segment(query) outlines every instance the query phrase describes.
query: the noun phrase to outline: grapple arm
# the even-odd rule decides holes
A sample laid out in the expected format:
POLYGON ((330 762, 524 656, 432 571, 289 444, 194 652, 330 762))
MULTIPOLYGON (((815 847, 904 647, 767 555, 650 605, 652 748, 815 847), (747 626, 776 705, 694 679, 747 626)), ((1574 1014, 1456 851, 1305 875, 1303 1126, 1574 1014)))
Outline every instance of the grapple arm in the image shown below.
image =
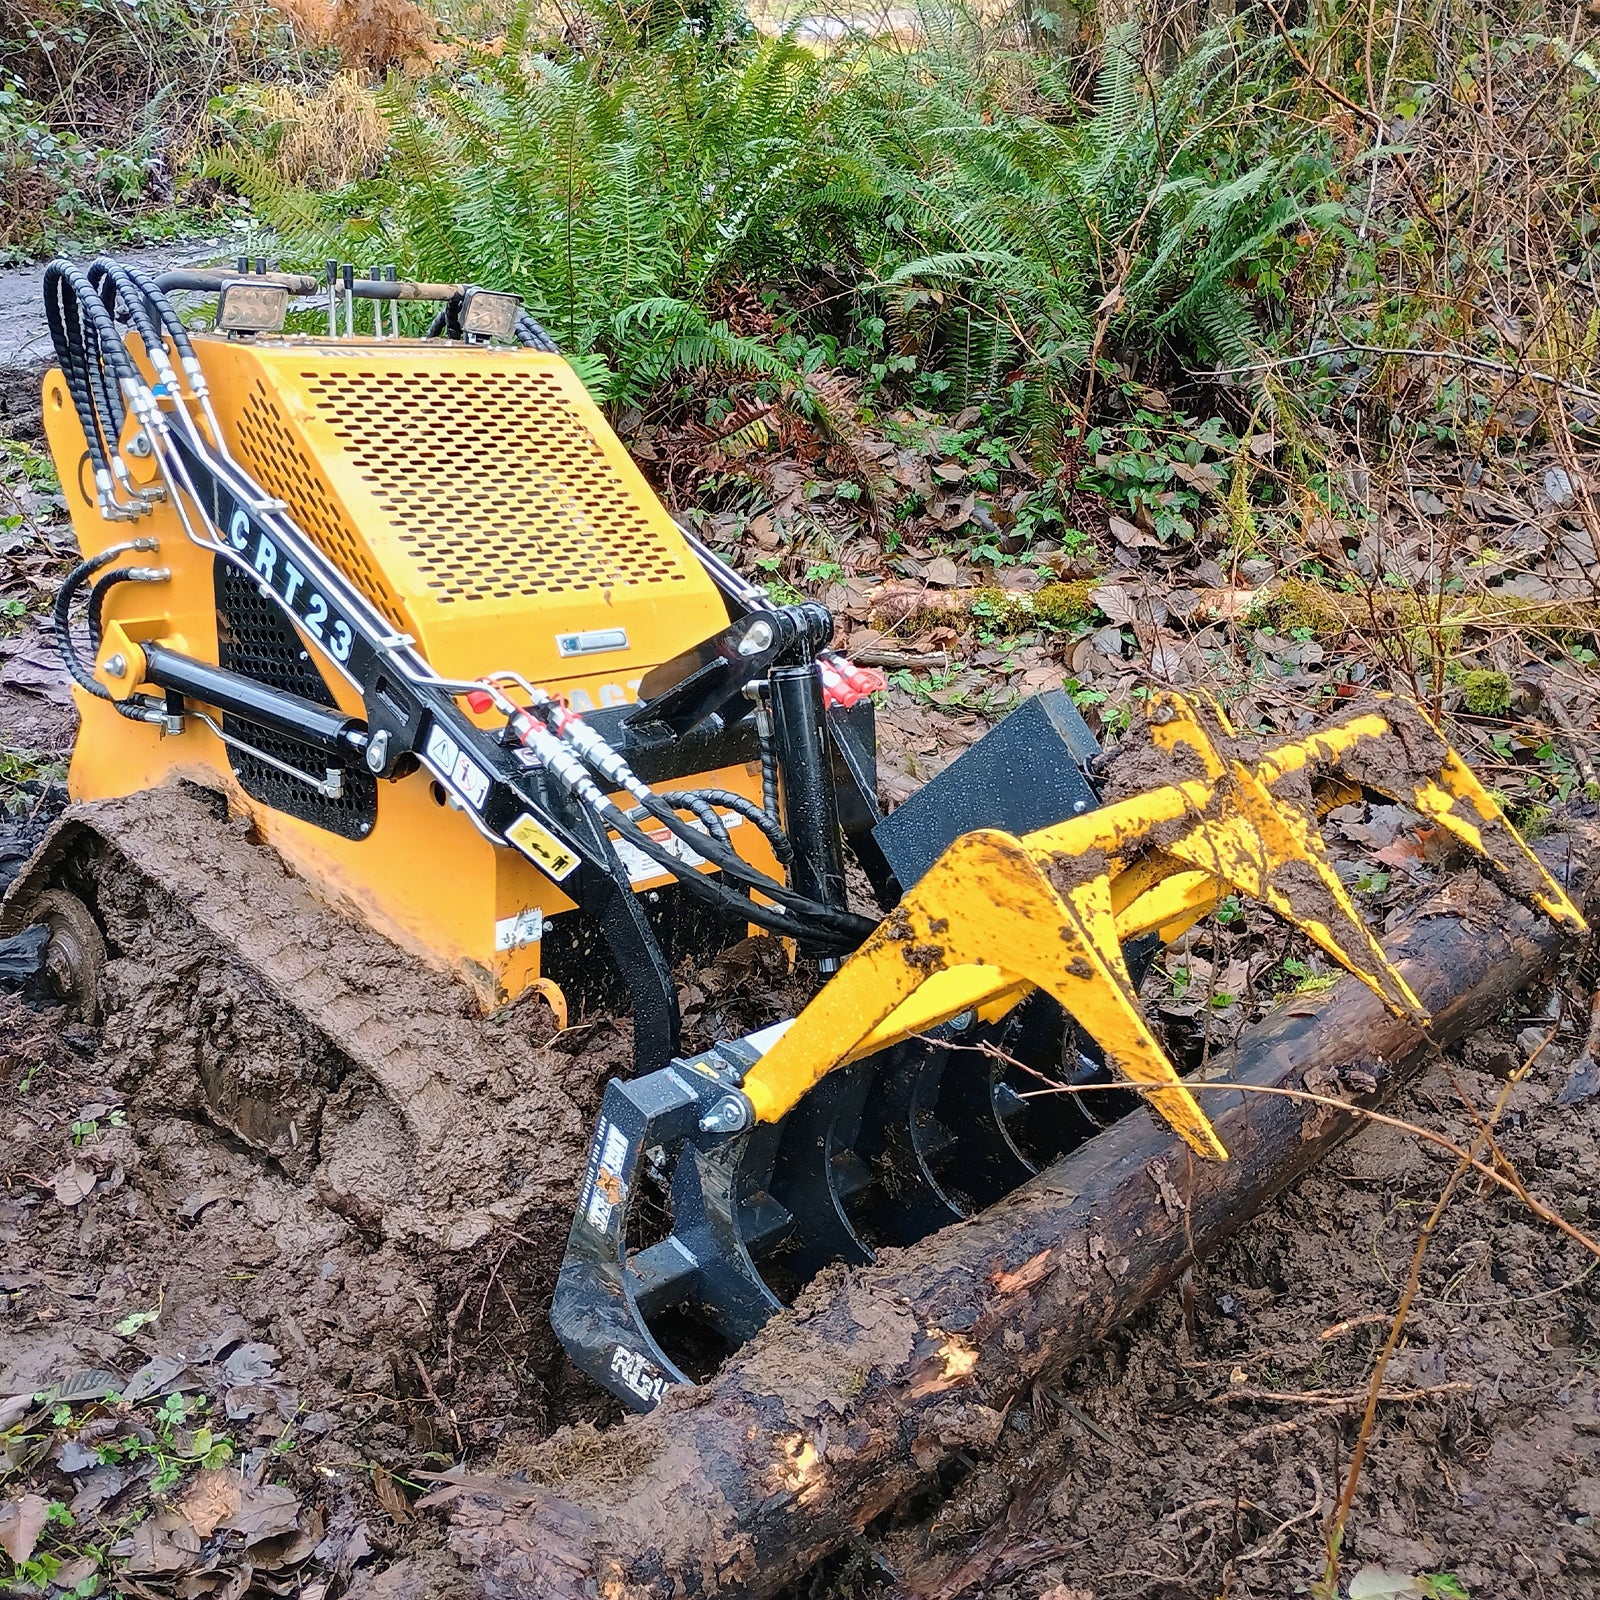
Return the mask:
MULTIPOLYGON (((1104 805, 1021 835, 983 826, 957 836, 795 1020, 671 1069, 697 1089, 699 1116, 674 1149, 659 1123, 638 1130, 670 1167, 671 1233, 632 1257, 620 1220, 602 1248, 582 1211, 574 1227, 568 1265, 604 1258, 604 1282, 577 1269, 557 1297, 556 1328, 582 1365, 631 1404, 653 1403, 633 1380, 613 1381, 608 1363, 676 1382, 683 1376, 651 1334, 654 1313, 670 1307, 737 1343, 779 1305, 762 1268, 781 1261, 819 1193, 843 1259, 871 1258, 851 1221, 867 1155, 883 1169, 870 1180, 932 1225, 964 1213, 956 1193, 980 1193, 993 1173, 934 1174, 939 1137, 934 1097, 965 1104, 939 1082, 974 1072, 976 1053, 960 1046, 978 1024, 997 1023, 1043 990, 1198 1155, 1225 1160, 1227 1153, 1141 1012, 1123 947, 1151 932, 1170 942, 1235 892, 1264 903, 1375 992, 1394 1013, 1425 1028, 1429 1017, 1352 903, 1317 828, 1327 807, 1369 788, 1405 803, 1456 838, 1517 897, 1578 930, 1584 921, 1461 760, 1415 706, 1378 697, 1312 734, 1264 747, 1235 733, 1220 710, 1168 693, 1151 696, 1145 739, 1128 740, 1111 761, 1104 805), (581 1341, 568 1338, 581 1304, 592 1319, 581 1341), (1149 788, 1139 774, 1155 769, 1171 780, 1149 788)), ((981 1161, 1006 1163, 1004 1088, 984 1111, 988 1136, 943 1139, 981 1161)), ((601 1130, 617 1128, 643 1085, 612 1085, 601 1130)))

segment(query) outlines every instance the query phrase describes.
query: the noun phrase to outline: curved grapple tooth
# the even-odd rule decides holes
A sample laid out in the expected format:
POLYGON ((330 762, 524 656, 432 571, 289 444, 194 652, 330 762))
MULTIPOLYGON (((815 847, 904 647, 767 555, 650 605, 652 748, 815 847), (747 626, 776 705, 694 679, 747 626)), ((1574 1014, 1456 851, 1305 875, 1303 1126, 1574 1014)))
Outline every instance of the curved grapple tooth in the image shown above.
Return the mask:
POLYGON ((765 1184, 766 1196, 792 1219, 792 1227, 768 1249, 754 1249, 763 1275, 788 1299, 823 1267, 838 1261, 862 1265, 873 1260, 873 1252, 856 1233, 846 1205, 872 1178, 856 1148, 862 1109, 877 1072, 868 1061, 835 1072, 817 1084, 781 1122, 765 1184))
MULTIPOLYGON (((690 1076, 670 1068, 627 1083, 615 1079, 608 1085, 589 1154, 585 1179, 551 1306, 552 1327, 577 1368, 638 1412, 658 1404, 666 1385, 691 1381, 654 1339, 639 1289, 653 1290, 670 1279, 675 1247, 671 1236, 641 1254, 654 1260, 629 1259, 629 1223, 644 1169, 646 1149, 678 1147, 697 1126, 703 1096, 690 1076)), ((693 1267, 680 1253, 675 1262, 682 1271, 693 1267)))
POLYGON ((791 1219, 748 1181, 751 1145, 755 1170, 766 1160, 760 1145, 774 1136, 769 1128, 734 1134, 702 1130, 701 1118, 729 1094, 715 1053, 629 1081, 609 1083, 591 1147, 584 1186, 552 1303, 552 1326, 576 1365, 637 1411, 651 1409, 668 1384, 692 1381, 690 1372, 709 1352, 750 1338, 781 1305, 755 1268, 745 1241, 783 1235, 791 1219), (649 1239, 639 1191, 659 1179, 671 1222, 649 1239))
POLYGON ((1027 1115, 1027 1105, 1004 1080, 1005 1065, 976 1046, 953 1046, 942 1075, 935 1110, 938 1125, 947 1132, 950 1142, 932 1162, 942 1187, 964 1211, 981 1210, 1024 1182, 1039 1169, 1017 1144, 1014 1129, 1019 1118, 1027 1115))
MULTIPOLYGON (((1095 1045, 1050 996, 1037 992, 1006 1018, 1000 1029, 1001 1054, 991 1054, 988 1081, 995 1113, 1009 1141, 1035 1172, 1071 1151, 1137 1107, 1138 1096, 1122 1088, 1095 1045)), ((1149 962, 1140 940, 1124 948, 1128 961, 1142 975, 1149 962)))
MULTIPOLYGON (((712 1330, 733 1346, 751 1338, 782 1305, 756 1269, 745 1239, 786 1229, 789 1215, 770 1215, 771 1200, 741 1182, 752 1134, 712 1136, 706 1148, 690 1140, 680 1151, 672 1173, 673 1252, 692 1263, 691 1271, 675 1273, 672 1294, 661 1293, 649 1312, 671 1309, 712 1330)), ((758 1129, 755 1135, 765 1139, 768 1130, 758 1129)))
POLYGON ((950 1050, 942 1043, 912 1040, 878 1057, 879 1067, 862 1106, 856 1151, 872 1170, 872 1182, 857 1194, 848 1209, 861 1235, 892 1245, 911 1244, 967 1213, 935 1176, 935 1165, 943 1159, 953 1141, 950 1132, 938 1119, 934 1110, 950 1050))

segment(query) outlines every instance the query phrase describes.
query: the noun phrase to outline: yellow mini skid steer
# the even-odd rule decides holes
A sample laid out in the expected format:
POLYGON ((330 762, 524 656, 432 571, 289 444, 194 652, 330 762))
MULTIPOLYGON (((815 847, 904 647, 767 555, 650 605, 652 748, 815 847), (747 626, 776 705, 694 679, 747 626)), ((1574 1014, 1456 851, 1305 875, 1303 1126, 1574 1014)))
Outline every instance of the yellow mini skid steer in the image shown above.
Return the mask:
MULTIPOLYGON (((556 347, 512 295, 330 265, 323 278, 252 270, 147 274, 107 260, 47 269, 46 308, 60 366, 45 378, 46 425, 84 558, 62 584, 54 619, 83 720, 70 775, 75 800, 118 797, 184 778, 219 791, 324 899, 461 980, 486 1012, 538 989, 556 1013, 622 1007, 633 1015, 635 1072, 607 1087, 550 1316, 574 1363, 630 1406, 645 1410, 752 1334, 826 1263, 870 1261, 875 1245, 907 1243, 996 1199, 1139 1101, 1133 1093, 1035 1094, 1037 1087, 1132 1086, 1202 1158, 1227 1155, 1139 1008, 1135 977, 1152 953, 1237 893, 1263 902, 1408 1018, 1427 1019, 1352 904, 1317 832, 1326 809, 1365 790, 1395 798, 1450 834, 1545 915, 1581 927, 1580 916, 1424 715, 1401 700, 1371 698, 1307 735, 1274 743, 1239 737, 1219 709, 1166 692, 1149 697, 1146 723, 1108 761, 1063 693, 1029 700, 888 818, 877 807, 872 695, 883 683, 833 650, 833 619, 820 605, 776 605, 672 521, 556 347), (691 1057, 681 1053, 673 968, 758 930, 790 939, 823 979, 800 1014, 691 1057), (212 297, 211 330, 192 333, 170 299, 179 290, 212 297), (847 852, 879 901, 872 918, 846 903, 847 852), (322 307, 315 332, 283 332, 294 298, 322 307)), ((58 987, 71 992, 93 920, 57 888, 48 894, 58 987)))

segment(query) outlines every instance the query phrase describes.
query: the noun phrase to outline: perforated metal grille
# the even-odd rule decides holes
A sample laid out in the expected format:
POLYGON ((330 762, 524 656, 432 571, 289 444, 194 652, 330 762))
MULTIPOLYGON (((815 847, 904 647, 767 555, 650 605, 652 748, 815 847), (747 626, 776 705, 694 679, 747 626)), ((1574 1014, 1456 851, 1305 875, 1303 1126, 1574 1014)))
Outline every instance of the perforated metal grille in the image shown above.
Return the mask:
MULTIPOLYGON (((219 666, 331 708, 335 699, 294 630, 276 605, 263 597, 251 577, 226 561, 215 562, 219 666)), ((228 746, 230 765, 244 792, 274 809, 350 839, 365 839, 376 821, 376 781, 360 763, 342 764, 343 793, 333 801, 248 752, 228 746)), ((230 735, 320 781, 330 762, 317 748, 225 713, 222 728, 230 735)))
POLYGON ((374 569, 364 549, 326 493, 323 482, 288 427, 260 379, 255 380, 238 418, 239 453, 245 466, 268 493, 284 501, 293 519, 322 551, 374 602, 397 630, 405 627, 387 586, 374 569))
POLYGON ((614 468, 551 374, 532 371, 462 369, 403 373, 360 371, 302 373, 323 419, 345 443, 437 601, 447 603, 687 582, 674 551, 619 483, 614 468))

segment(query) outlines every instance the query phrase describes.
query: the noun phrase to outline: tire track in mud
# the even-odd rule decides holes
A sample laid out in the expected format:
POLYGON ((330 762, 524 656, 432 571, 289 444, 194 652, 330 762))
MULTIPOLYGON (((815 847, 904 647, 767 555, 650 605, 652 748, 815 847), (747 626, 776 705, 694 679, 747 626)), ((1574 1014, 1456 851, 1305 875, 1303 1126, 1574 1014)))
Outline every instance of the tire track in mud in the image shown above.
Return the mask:
POLYGON ((568 1390, 563 1358, 545 1316, 604 1079, 632 1057, 627 1025, 600 1023, 576 1055, 548 1047, 554 1024, 536 999, 484 1019, 462 987, 325 903, 202 792, 182 785, 69 809, 0 906, 0 928, 24 925, 30 900, 48 883, 61 884, 90 902, 107 934, 104 1017, 98 1067, 127 1108, 132 1141, 127 1170, 158 1182, 163 1250, 182 1245, 169 1216, 211 1190, 234 1201, 244 1227, 271 1239, 215 1239, 223 1263, 262 1254, 272 1262, 262 1296, 219 1288, 210 1262, 195 1261, 194 1301, 238 1301, 326 1386, 317 1403, 337 1404, 343 1386, 383 1394, 414 1387, 419 1363, 498 1388, 502 1410, 551 1426, 550 1392, 568 1390), (329 1280, 342 1287, 333 1323, 326 1318, 329 1280), (483 1372, 473 1371, 475 1342, 483 1344, 483 1372))

